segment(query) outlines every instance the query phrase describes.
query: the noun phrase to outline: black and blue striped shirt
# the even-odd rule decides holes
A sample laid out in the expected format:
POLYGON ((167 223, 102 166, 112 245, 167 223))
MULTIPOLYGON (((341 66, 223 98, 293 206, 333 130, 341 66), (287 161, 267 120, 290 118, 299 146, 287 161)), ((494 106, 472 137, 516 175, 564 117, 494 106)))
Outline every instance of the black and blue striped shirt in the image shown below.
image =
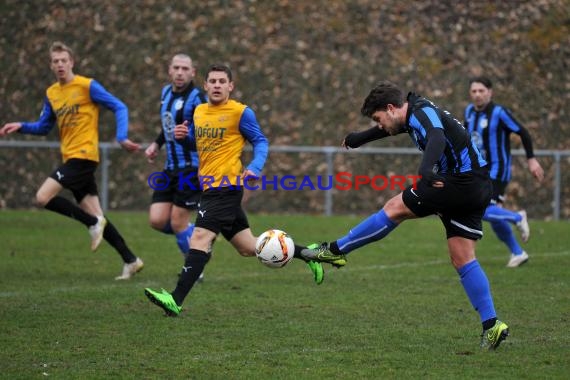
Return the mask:
POLYGON ((528 159, 534 157, 530 135, 517 121, 511 114, 509 110, 497 104, 490 102, 483 110, 477 111, 472 103, 465 108, 464 123, 465 127, 471 135, 473 140, 477 145, 479 149, 490 164, 489 173, 492 179, 507 182, 511 180, 511 163, 510 134, 513 132, 520 135, 528 159))
POLYGON ((191 83, 189 87, 182 92, 173 92, 171 84, 164 87, 162 90, 160 112, 162 128, 161 134, 156 141, 159 145, 165 144, 167 157, 164 168, 168 170, 181 169, 188 167, 198 167, 198 157, 195 142, 193 137, 189 135, 187 139, 177 141, 174 137, 174 126, 181 124, 185 121, 189 121, 189 130, 192 127, 194 110, 200 104, 204 103, 208 100, 202 91, 191 83))
POLYGON ((441 109, 429 100, 421 97, 413 93, 409 93, 407 98, 408 104, 408 111, 406 117, 406 125, 408 133, 416 145, 421 151, 425 150, 427 139, 426 137, 429 131, 434 128, 439 128, 443 130, 445 137, 445 148, 441 156, 436 163, 436 172, 443 174, 456 174, 469 172, 484 167, 487 163, 472 140, 470 135, 463 126, 461 122, 456 119, 447 111, 441 109))

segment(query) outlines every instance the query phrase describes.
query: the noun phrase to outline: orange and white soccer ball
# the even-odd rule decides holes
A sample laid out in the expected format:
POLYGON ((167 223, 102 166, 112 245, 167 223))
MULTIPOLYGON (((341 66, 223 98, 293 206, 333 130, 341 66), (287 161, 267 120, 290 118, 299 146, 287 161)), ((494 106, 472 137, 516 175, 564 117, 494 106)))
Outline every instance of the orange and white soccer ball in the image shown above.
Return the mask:
POLYGON ((256 255, 260 262, 269 267, 274 268, 280 268, 284 266, 293 258, 295 246, 292 238, 285 231, 274 229, 270 229, 261 234, 257 239, 255 249, 256 255))

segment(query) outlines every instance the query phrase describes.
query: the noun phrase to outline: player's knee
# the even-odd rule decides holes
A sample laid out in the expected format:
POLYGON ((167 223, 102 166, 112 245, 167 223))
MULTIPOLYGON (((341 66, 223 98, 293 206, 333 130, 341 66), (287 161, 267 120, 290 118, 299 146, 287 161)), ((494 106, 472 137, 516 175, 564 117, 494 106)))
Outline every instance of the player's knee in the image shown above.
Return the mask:
POLYGON ((44 207, 48 204, 51 199, 51 197, 47 196, 48 195, 40 191, 39 190, 36 194, 35 199, 35 203, 40 207, 44 207))
POLYGON ((414 215, 403 202, 403 198, 401 196, 396 196, 392 198, 384 205, 383 209, 386 214, 392 221, 396 222, 400 222, 406 219, 413 217, 414 215))
POLYGON ((150 215, 149 219, 149 223, 150 227, 158 231, 166 233, 170 233, 169 230, 171 229, 168 220, 151 215, 150 215))
POLYGON ((164 222, 158 220, 151 217, 150 219, 149 217, 149 223, 150 227, 156 230, 161 231, 164 227, 165 226, 164 222))

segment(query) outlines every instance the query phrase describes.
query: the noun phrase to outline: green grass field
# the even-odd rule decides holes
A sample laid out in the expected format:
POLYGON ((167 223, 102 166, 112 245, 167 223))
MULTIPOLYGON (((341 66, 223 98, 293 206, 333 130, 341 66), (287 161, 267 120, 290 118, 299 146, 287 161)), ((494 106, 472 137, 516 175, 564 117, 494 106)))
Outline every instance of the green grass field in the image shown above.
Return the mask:
MULTIPOLYGON (((486 224, 486 236, 478 245, 478 257, 490 280, 499 317, 509 323, 511 335, 495 353, 479 351, 480 324, 447 257, 443 228, 435 218, 406 222, 384 240, 350 254, 348 266, 339 270, 329 268, 323 284, 316 287, 306 266, 296 259, 283 269, 267 269, 256 260, 239 257, 224 240, 216 243, 214 256, 206 269, 206 280, 193 289, 179 318, 168 318, 142 294, 145 287, 173 289, 182 261, 173 238, 149 229, 145 213, 113 213, 109 215, 135 251, 146 262, 145 270, 128 282, 113 281, 122 266, 118 255, 104 242, 97 253, 90 252, 88 232, 77 223, 46 211, 1 211, 0 216, 0 378, 13 379, 48 378, 65 379, 400 379, 564 379, 570 372, 570 231, 568 222, 531 222, 531 240, 525 247, 531 256, 529 264, 517 269, 506 269, 508 254, 486 224)), ((249 216, 253 231, 259 233, 270 227, 287 230, 299 243, 332 239, 345 233, 360 218, 300 216, 249 216)))

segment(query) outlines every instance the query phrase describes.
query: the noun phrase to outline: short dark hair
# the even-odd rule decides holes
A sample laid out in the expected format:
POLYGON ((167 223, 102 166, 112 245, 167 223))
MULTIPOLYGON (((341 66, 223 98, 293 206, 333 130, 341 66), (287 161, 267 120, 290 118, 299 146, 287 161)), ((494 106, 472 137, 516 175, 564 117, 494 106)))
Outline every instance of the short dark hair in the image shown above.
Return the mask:
POLYGON ((361 115, 371 118, 374 113, 378 111, 386 111, 388 103, 400 108, 404 103, 404 97, 401 91, 394 83, 387 81, 382 81, 377 84, 370 92, 366 98, 361 109, 361 115))
POLYGON ((209 67, 209 68, 207 72, 206 79, 207 81, 210 72, 215 72, 213 71, 221 72, 225 72, 227 75, 230 82, 232 82, 232 72, 228 65, 220 64, 214 64, 209 67))
POLYGON ((473 84, 474 83, 479 83, 483 84, 486 88, 491 89, 492 89, 492 83, 490 79, 488 77, 484 76, 476 76, 478 77, 474 77, 469 80, 469 85, 473 84))

